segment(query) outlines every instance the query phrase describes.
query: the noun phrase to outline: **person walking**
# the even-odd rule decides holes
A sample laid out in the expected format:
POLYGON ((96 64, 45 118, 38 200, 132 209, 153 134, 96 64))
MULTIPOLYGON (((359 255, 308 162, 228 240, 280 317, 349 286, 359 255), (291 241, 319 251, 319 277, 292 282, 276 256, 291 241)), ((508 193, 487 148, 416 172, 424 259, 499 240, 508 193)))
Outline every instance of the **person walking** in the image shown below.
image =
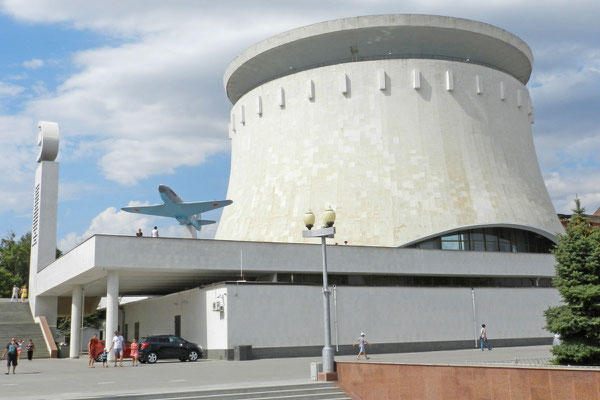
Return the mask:
POLYGON ((482 323, 482 327, 480 333, 480 346, 482 351, 484 351, 484 342, 488 349, 488 351, 491 351, 491 348, 488 342, 486 329, 486 325, 482 323))
POLYGON ((130 355, 132 358, 132 366, 138 366, 139 346, 139 345, 134 337, 130 346, 130 355))
POLYGON ((13 365, 13 374, 15 374, 16 367, 18 363, 18 345, 14 337, 13 337, 7 346, 2 356, 2 359, 6 357, 7 361, 7 372, 4 374, 8 375, 10 372, 10 366, 13 365))
POLYGON ((27 289, 26 285, 23 285, 21 289, 21 302, 25 302, 25 301, 27 298, 28 293, 28 289, 27 289))
POLYGON ((26 346, 27 355, 28 361, 32 361, 33 353, 35 349, 35 346, 31 339, 30 338, 26 346))
POLYGON ((106 348, 104 348, 102 354, 102 365, 103 369, 104 367, 108 368, 108 363, 107 359, 108 355, 108 349, 106 348))
POLYGON ((90 339, 88 345, 88 352, 89 356, 88 367, 90 368, 94 368, 94 365, 95 359, 97 355, 97 351, 98 343, 97 334, 94 334, 90 339))
POLYGON ((366 359, 370 359, 369 358, 366 353, 366 345, 370 345, 371 344, 367 342, 365 338, 365 333, 361 333, 360 337, 354 342, 353 346, 357 345, 358 343, 359 348, 359 352, 356 358, 359 359, 361 354, 364 354, 365 358, 366 359))
POLYGON ((157 226, 154 226, 154 228, 151 233, 152 237, 154 238, 158 238, 159 236, 158 230, 157 226))
POLYGON ((120 367, 123 367, 123 343, 124 339, 122 335, 117 331, 115 331, 111 346, 109 350, 109 353, 114 347, 115 354, 114 367, 118 366, 117 365, 117 361, 120 361, 120 367))
POLYGON ((22 347, 24 342, 23 339, 18 339, 17 342, 18 349, 17 352, 17 360, 20 361, 20 357, 22 352, 22 347))
POLYGON ((14 285, 13 286, 11 300, 9 301, 13 302, 14 301, 18 302, 19 297, 19 293, 20 291, 17 285, 16 284, 14 285))

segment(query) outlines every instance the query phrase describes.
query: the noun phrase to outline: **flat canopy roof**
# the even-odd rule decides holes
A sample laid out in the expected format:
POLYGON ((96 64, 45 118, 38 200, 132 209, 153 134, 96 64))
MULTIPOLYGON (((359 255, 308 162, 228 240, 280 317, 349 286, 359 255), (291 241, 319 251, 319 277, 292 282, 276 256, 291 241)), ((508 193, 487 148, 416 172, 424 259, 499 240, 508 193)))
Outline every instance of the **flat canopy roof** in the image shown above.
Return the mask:
POLYGON ((465 19, 431 15, 395 14, 354 17, 323 22, 291 30, 269 38, 249 48, 231 62, 225 73, 223 82, 228 97, 234 105, 245 93, 270 80, 297 72, 322 66, 357 61, 402 58, 438 58, 484 65, 506 72, 526 84, 530 78, 533 62, 533 55, 528 45, 516 36, 504 30, 488 24, 465 19))
MULTIPOLYGON (((106 296, 108 271, 119 271, 119 295, 152 295, 165 294, 225 280, 236 280, 240 275, 243 266, 243 276, 251 278, 278 273, 302 273, 321 274, 322 268, 320 244, 302 244, 163 238, 140 238, 128 236, 95 235, 40 271, 37 278, 37 295, 56 296, 69 296, 74 285, 83 285, 86 296, 106 296)), ((456 276, 535 277, 554 277, 554 257, 548 254, 454 251, 355 246, 342 246, 328 245, 327 252, 329 273, 340 274, 456 276)))

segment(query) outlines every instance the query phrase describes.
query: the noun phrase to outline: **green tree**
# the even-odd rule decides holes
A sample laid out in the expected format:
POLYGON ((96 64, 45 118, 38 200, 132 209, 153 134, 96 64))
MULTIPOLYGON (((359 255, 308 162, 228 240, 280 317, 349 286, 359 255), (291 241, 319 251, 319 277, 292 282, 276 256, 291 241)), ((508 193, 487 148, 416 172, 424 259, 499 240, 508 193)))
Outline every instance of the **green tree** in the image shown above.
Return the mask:
POLYGON ((27 233, 17 240, 16 236, 13 232, 9 232, 8 236, 0 240, 0 295, 3 297, 9 297, 11 293, 13 285, 21 286, 28 284, 29 274, 29 264, 31 240, 31 234, 27 233))
MULTIPOLYGON (((28 285, 29 279, 29 271, 31 247, 31 232, 26 233, 17 240, 14 232, 9 232, 6 238, 0 239, 0 297, 10 297, 13 285, 21 286, 28 285)), ((60 257, 62 253, 57 247, 56 252, 56 258, 60 257)))
POLYGON ((547 330, 560 334, 562 343, 552 348, 556 363, 560 364, 583 365, 600 365, 600 228, 592 227, 585 215, 585 209, 581 207, 579 199, 576 199, 574 212, 566 227, 565 235, 558 235, 558 243, 553 252, 556 259, 556 277, 553 281, 554 286, 558 289, 564 304, 556 307, 551 307, 545 311, 547 330))

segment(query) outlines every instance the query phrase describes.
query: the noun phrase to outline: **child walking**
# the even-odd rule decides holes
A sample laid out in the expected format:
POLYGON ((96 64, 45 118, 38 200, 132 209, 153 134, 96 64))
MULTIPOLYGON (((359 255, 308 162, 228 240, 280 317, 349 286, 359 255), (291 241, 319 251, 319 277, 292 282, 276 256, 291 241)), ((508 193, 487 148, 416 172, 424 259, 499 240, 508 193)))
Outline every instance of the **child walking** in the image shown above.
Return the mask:
POLYGON ((134 337, 130 346, 130 355, 132 358, 132 366, 138 366, 139 346, 139 345, 134 337))
POLYGON ((104 348, 104 351, 102 353, 102 366, 104 367, 108 367, 107 356, 108 358, 108 349, 106 348, 104 348))
POLYGON ((358 343, 359 348, 359 352, 356 358, 359 359, 361 354, 364 354, 365 358, 369 360, 369 358, 366 353, 366 349, 365 345, 369 345, 370 347, 370 343, 367 342, 365 338, 365 333, 361 333, 360 337, 354 342, 353 346, 357 345, 358 343))

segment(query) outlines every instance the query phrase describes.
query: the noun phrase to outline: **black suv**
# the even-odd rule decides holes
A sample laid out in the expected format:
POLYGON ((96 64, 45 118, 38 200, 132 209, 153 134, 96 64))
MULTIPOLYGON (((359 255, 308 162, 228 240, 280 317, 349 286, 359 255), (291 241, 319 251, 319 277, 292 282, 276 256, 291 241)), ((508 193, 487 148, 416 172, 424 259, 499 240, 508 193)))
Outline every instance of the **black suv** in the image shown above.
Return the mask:
POLYGON ((199 345, 187 341, 177 336, 171 335, 156 335, 140 339, 139 345, 139 360, 143 363, 154 363, 159 359, 178 359, 181 361, 195 361, 199 358, 202 358, 202 349, 199 345))

